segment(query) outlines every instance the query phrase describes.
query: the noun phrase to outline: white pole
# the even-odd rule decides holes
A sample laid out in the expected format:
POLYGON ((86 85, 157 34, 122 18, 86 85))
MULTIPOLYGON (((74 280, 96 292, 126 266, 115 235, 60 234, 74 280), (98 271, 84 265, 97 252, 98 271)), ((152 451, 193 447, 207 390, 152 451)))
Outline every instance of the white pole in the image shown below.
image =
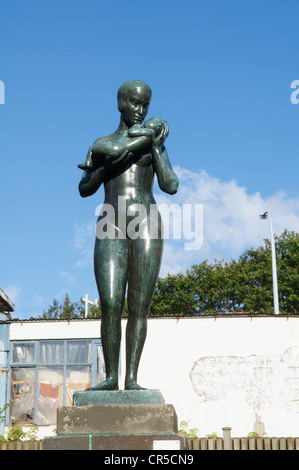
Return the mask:
POLYGON ((88 314, 88 307, 89 303, 91 305, 96 305, 97 307, 98 303, 98 299, 95 299, 95 302, 90 301, 88 298, 88 294, 85 294, 87 295, 83 298, 82 299, 85 303, 85 318, 87 318, 88 314))
POLYGON ((269 222, 270 228, 271 246, 272 264, 272 270, 273 286, 274 308, 274 314, 278 315, 279 313, 278 289, 277 274, 276 262, 275 245, 274 230, 273 232, 272 218, 270 212, 268 211, 269 222))
POLYGON ((88 312, 88 294, 86 294, 85 298, 82 298, 82 299, 85 303, 85 318, 87 318, 88 312))
POLYGON ((278 287, 277 276, 276 262, 275 245, 274 230, 273 232, 272 218, 270 213, 269 211, 259 216, 262 220, 263 219, 269 218, 270 232, 271 249, 272 263, 272 268, 273 290, 274 310, 274 314, 278 315, 279 313, 278 287))

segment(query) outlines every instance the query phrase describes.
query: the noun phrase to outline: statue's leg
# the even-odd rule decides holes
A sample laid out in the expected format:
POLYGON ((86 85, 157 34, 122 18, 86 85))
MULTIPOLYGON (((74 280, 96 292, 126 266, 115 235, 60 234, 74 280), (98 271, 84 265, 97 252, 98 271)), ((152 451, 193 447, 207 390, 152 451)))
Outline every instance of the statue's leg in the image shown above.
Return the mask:
POLYGON ((138 239, 131 241, 131 251, 127 300, 129 313, 126 332, 126 370, 125 389, 143 389, 137 383, 137 373, 141 355, 146 337, 147 329, 147 318, 152 297, 158 276, 161 262, 163 247, 163 240, 159 239, 151 240, 138 239))
POLYGON ((106 373, 106 380, 92 388, 98 390, 111 390, 118 389, 118 371, 121 336, 121 317, 124 305, 127 278, 128 274, 128 260, 129 250, 128 241, 115 239, 111 240, 106 238, 102 240, 96 239, 95 247, 94 260, 95 276, 98 288, 102 313, 101 328, 101 338, 105 363, 106 373))

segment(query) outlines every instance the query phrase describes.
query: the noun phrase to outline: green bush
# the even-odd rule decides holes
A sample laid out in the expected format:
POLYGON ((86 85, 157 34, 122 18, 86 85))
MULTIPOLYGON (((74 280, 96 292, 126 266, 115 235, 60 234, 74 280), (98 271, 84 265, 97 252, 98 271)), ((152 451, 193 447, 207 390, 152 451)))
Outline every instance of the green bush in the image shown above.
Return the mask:
POLYGON ((180 433, 185 434, 187 438, 197 438, 200 436, 198 435, 199 429, 197 428, 189 428, 189 421, 184 421, 184 420, 180 422, 178 433, 180 433))
POLYGON ((7 440, 10 441, 18 441, 25 437, 26 435, 27 434, 23 431, 21 426, 17 425, 15 425, 8 430, 7 435, 7 440))
POLYGON ((14 441, 27 440, 34 441, 38 440, 37 438, 38 426, 34 425, 31 426, 28 431, 24 431, 20 425, 14 425, 7 431, 6 436, 0 435, 0 441, 14 441))

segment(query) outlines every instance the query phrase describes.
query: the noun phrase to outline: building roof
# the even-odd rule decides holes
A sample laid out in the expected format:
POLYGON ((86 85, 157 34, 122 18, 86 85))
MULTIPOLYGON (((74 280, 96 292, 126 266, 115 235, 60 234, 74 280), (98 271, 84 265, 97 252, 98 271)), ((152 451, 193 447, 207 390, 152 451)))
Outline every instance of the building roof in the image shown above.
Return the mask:
MULTIPOLYGON (((156 321, 163 320, 174 320, 178 321, 185 320, 192 320, 196 319, 201 320, 212 318, 215 320, 219 318, 219 319, 232 318, 247 318, 251 319, 256 318, 299 318, 299 314, 289 314, 281 312, 279 315, 274 314, 259 313, 237 312, 222 312, 220 313, 215 313, 199 315, 181 316, 149 316, 147 320, 152 320, 156 321)), ((43 318, 39 317, 37 318, 31 317, 26 319, 14 318, 10 318, 10 323, 53 323, 66 322, 70 323, 77 322, 92 322, 101 321, 101 318, 72 318, 68 319, 54 318, 43 318)), ((128 319, 122 316, 122 320, 126 320, 128 319)), ((0 322, 1 324, 1 317, 0 322)))
POLYGON ((0 312, 13 312, 15 307, 14 306, 13 302, 10 299, 4 292, 1 288, 0 291, 0 312))

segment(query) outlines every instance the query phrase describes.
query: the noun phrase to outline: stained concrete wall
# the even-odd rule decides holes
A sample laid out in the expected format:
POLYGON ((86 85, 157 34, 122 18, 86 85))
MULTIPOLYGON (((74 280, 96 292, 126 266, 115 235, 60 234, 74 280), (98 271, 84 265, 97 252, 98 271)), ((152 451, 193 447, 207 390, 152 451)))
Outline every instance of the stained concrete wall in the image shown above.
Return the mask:
MULTIPOLYGON (((278 316, 270 317, 236 317, 219 318, 207 317, 178 319, 174 318, 156 319, 149 319, 147 338, 140 365, 138 380, 142 386, 161 390, 167 403, 174 404, 179 420, 190 420, 190 426, 197 426, 201 437, 214 432, 222 436, 222 427, 231 426, 233 436, 245 436, 250 432, 255 431, 272 436, 299 436, 299 318, 278 316)), ((20 339, 91 338, 100 337, 100 320, 82 320, 66 322, 34 322, 12 323, 10 327, 10 340, 20 339)), ((123 338, 121 352, 121 367, 120 388, 123 388, 125 369, 125 332, 126 320, 122 320, 123 338)))
POLYGON ((201 437, 216 431, 221 437, 222 427, 230 426, 234 436, 245 436, 252 431, 263 432, 270 436, 299 436, 299 318, 289 318, 277 317, 213 318, 149 320, 148 337, 141 363, 139 377, 140 383, 149 388, 161 388, 167 402, 174 403, 180 419, 189 420, 191 424, 199 428, 201 437))
MULTIPOLYGON (((5 418, 5 410, 3 409, 6 403, 6 393, 8 381, 8 361, 9 339, 9 324, 5 323, 0 323, 0 412, 1 418, 5 418)), ((4 420, 0 419, 0 434, 4 434, 4 420)))

